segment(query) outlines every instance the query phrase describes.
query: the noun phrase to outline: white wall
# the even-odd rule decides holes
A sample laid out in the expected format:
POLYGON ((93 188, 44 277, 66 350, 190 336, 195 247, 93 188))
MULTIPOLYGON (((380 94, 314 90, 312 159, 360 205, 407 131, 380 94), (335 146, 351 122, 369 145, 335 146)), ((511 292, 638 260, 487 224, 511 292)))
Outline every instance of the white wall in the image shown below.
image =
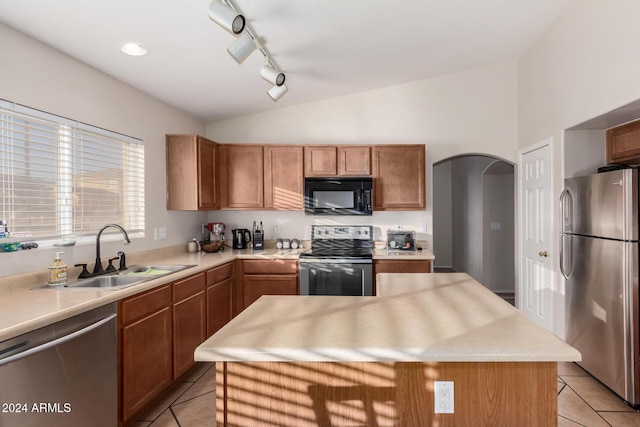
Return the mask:
POLYGON ((483 203, 482 172, 495 160, 489 157, 473 156, 466 156, 452 160, 452 187, 453 199, 452 203, 453 217, 453 270, 466 272, 481 283, 484 283, 483 266, 483 203))
MULTIPOLYGON (((0 39, 2 43, 2 65, 0 69, 0 98, 142 139, 145 143, 146 217, 146 238, 134 240, 130 246, 124 248, 120 242, 105 243, 102 252, 103 257, 114 256, 117 251, 123 249, 129 253, 186 242, 199 230, 199 224, 206 220, 206 214, 189 212, 170 212, 166 211, 165 158, 165 133, 204 133, 205 125, 181 112, 49 47, 26 36, 0 23, 0 39), (153 227, 167 227, 167 240, 153 241, 153 227)), ((2 261, 2 276, 44 269, 52 262, 54 249, 41 249, 0 254, 2 261)), ((95 260, 95 244, 85 244, 65 249, 64 261, 68 264, 95 260)))
MULTIPOLYGON (((384 226, 400 223, 425 231, 429 249, 432 249, 432 163, 462 153, 484 153, 515 161, 516 157, 517 117, 517 78, 515 62, 508 62, 378 90, 207 124, 206 137, 221 142, 247 143, 330 144, 376 144, 413 143, 426 144, 427 170, 427 211, 398 213, 384 212, 374 214, 372 224, 384 226)), ((270 224, 278 219, 290 225, 293 234, 297 234, 314 221, 314 217, 307 217, 299 213, 275 213, 261 212, 237 214, 223 211, 209 214, 209 220, 230 223, 241 223, 243 227, 250 226, 253 218, 267 217, 270 224)), ((291 81, 290 90, 305 90, 291 81)), ((339 220, 350 221, 350 217, 339 217, 339 220)), ((270 227, 265 227, 268 240, 270 227)))
MULTIPOLYGON (((554 144, 554 178, 553 213, 558 211, 557 203, 564 177, 562 157, 563 149, 563 130, 622 106, 640 98, 640 56, 637 51, 640 38, 640 27, 637 19, 640 14, 640 2, 633 0, 581 0, 575 2, 553 26, 518 62, 518 147, 522 149, 551 136, 558 143, 554 144)), ((564 337, 564 285, 559 272, 557 239, 553 238, 551 254, 554 260, 554 331, 558 336, 564 337)), ((556 215, 553 215, 555 237, 559 232, 556 215)))
POLYGON ((433 185, 433 203, 434 207, 433 216, 433 227, 434 231, 433 244, 433 252, 436 258, 433 266, 444 268, 453 268, 453 215, 452 166, 452 161, 445 161, 438 164, 433 167, 433 183, 438 185, 433 185))

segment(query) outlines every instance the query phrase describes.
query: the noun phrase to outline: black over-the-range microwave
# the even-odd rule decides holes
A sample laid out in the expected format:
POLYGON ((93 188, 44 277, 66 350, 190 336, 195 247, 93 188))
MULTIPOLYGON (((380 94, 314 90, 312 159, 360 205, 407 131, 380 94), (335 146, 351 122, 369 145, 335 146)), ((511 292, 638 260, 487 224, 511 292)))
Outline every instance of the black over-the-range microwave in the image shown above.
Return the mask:
POLYGON ((305 202, 305 213, 309 215, 372 215, 372 177, 307 177, 305 180, 304 190, 305 202))

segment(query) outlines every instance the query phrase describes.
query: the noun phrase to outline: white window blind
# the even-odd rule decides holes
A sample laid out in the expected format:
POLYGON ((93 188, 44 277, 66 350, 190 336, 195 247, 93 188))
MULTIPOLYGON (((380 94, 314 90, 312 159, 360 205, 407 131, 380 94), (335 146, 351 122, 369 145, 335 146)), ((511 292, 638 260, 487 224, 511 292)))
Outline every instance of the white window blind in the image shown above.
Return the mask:
POLYGON ((101 227, 110 223, 120 224, 130 233, 144 233, 144 146, 141 140, 0 100, 0 218, 7 221, 10 233, 16 238, 45 239, 96 234, 101 227))

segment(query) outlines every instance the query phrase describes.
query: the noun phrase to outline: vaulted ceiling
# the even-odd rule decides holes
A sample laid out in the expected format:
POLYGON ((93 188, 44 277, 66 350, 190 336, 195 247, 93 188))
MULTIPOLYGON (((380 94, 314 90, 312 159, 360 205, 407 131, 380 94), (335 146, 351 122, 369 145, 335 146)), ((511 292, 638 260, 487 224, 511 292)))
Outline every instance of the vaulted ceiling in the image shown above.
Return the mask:
POLYGON ((518 58, 546 31, 573 0, 342 0, 234 0, 235 6, 241 11, 280 69, 285 72, 288 91, 276 104, 265 93, 272 86, 258 75, 265 58, 257 51, 239 66, 225 50, 236 38, 208 17, 209 0, 55 0, 0 0, 0 21, 45 43, 154 97, 208 122, 391 86, 518 58), (150 50, 145 57, 129 57, 120 52, 120 44, 135 40, 150 50))

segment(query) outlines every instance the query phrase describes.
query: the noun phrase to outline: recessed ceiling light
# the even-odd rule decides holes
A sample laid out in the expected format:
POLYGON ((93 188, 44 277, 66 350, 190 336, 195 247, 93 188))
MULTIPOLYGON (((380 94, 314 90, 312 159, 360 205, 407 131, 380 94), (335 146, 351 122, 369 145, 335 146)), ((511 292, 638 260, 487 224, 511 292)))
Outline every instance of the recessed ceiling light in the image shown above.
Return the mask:
POLYGON ((126 54, 132 56, 143 56, 148 53, 148 49, 141 45, 137 43, 133 42, 128 42, 121 45, 121 51, 126 54))

